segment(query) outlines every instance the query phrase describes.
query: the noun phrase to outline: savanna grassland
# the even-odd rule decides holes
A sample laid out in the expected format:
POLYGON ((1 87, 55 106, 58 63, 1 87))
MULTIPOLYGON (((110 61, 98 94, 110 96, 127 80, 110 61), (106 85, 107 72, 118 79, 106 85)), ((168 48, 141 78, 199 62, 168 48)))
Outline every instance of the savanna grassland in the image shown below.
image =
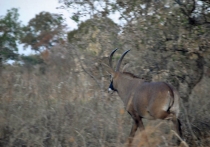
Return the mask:
MULTIPOLYGON (((80 71, 81 65, 74 65, 71 60, 48 55, 47 64, 43 65, 29 66, 19 64, 9 65, 5 65, 4 71, 1 73, 0 98, 0 146, 9 147, 41 147, 60 147, 58 146, 66 147, 118 147, 125 146, 126 140, 130 131, 132 121, 130 117, 124 109, 123 104, 119 97, 116 93, 111 95, 107 93, 107 88, 109 83, 109 79, 106 75, 106 71, 102 70, 100 74, 104 74, 101 80, 96 82, 89 74, 80 71), (99 87, 98 82, 103 86, 99 87)), ((205 75, 201 81, 193 90, 188 104, 184 104, 181 100, 181 113, 180 117, 184 136, 182 146, 207 146, 210 144, 209 135, 210 135, 209 128, 210 116, 209 109, 210 104, 208 90, 210 78, 205 75)), ((171 146, 173 141, 173 136, 176 136, 170 123, 166 121, 144 121, 146 128, 145 132, 137 134, 134 140, 134 144, 139 147, 144 146, 146 141, 145 136, 149 137, 150 146, 171 146)), ((64 54, 68 56, 68 50, 64 54)))

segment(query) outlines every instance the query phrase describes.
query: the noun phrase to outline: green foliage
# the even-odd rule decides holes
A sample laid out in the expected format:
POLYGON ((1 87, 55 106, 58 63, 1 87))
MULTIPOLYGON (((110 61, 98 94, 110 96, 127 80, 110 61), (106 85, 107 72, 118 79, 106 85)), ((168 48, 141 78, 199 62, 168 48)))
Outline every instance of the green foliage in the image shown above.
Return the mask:
POLYGON ((22 34, 21 27, 21 22, 18 20, 19 16, 18 10, 17 8, 13 8, 9 10, 8 10, 6 15, 0 17, 0 62, 5 61, 9 59, 14 59, 18 56, 17 52, 18 50, 17 43, 19 40, 22 34))
POLYGON ((75 36, 74 36, 78 31, 79 30, 74 30, 69 32, 68 33, 68 41, 71 42, 74 40, 75 36))
POLYGON ((63 32, 65 27, 64 22, 64 20, 61 15, 57 14, 53 14, 48 12, 40 12, 36 17, 30 20, 27 26, 23 28, 24 34, 24 35, 21 42, 25 44, 25 47, 30 46, 31 46, 32 49, 37 51, 41 51, 45 49, 49 49, 56 44, 57 44, 65 38, 65 36, 63 32))
POLYGON ((70 18, 73 20, 78 23, 79 21, 79 16, 75 15, 74 15, 70 18))
MULTIPOLYGON (((116 25, 110 18, 105 17, 103 18, 104 17, 96 18, 98 17, 95 18, 86 20, 86 21, 80 23, 78 27, 79 28, 72 31, 68 32, 68 41, 70 42, 74 42, 79 41, 82 39, 76 36, 76 35, 80 34, 87 35, 89 33, 93 33, 96 29, 100 29, 102 31, 106 30, 107 25, 102 24, 104 23, 108 24, 108 26, 113 28, 117 27, 117 23, 116 25), (92 30, 91 31, 91 32, 88 31, 92 30)), ((94 43, 96 38, 90 38, 94 43)))
POLYGON ((25 55, 21 56, 22 61, 26 64, 33 65, 44 63, 43 59, 40 58, 40 55, 32 55, 24 56, 25 55))
POLYGON ((68 32, 68 40, 69 42, 78 41, 81 39, 79 37, 78 39, 75 35, 79 33, 82 33, 87 34, 89 29, 89 28, 94 29, 94 26, 91 19, 90 19, 86 21, 81 23, 81 25, 80 23, 78 29, 76 29, 72 31, 68 32))

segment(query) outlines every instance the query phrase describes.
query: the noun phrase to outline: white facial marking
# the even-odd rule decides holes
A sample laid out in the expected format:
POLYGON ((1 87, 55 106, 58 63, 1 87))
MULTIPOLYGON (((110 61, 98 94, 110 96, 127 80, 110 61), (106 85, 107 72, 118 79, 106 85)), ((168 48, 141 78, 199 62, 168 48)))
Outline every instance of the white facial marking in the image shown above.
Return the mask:
POLYGON ((111 93, 111 95, 114 91, 110 88, 108 89, 108 93, 111 93))

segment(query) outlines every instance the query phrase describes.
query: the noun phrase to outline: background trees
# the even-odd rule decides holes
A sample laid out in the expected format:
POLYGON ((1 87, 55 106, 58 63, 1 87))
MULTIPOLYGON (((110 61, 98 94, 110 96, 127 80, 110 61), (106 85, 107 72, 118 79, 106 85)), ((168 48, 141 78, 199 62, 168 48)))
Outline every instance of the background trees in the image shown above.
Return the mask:
POLYGON ((57 14, 52 14, 48 12, 40 12, 36 17, 30 20, 28 24, 28 25, 23 28, 24 34, 21 41, 25 44, 25 47, 30 46, 31 46, 31 49, 37 51, 42 51, 46 49, 50 49, 53 46, 64 41, 65 37, 66 37, 64 32, 63 31, 65 27, 64 22, 64 20, 61 15, 57 14))
MULTIPOLYGON (((209 3, 205 1, 196 1, 192 0, 188 1, 169 1, 171 2, 163 1, 159 2, 155 1, 133 0, 134 1, 91 1, 93 0, 76 2, 69 0, 61 1, 67 9, 70 8, 78 7, 77 12, 73 15, 77 15, 78 18, 86 16, 93 18, 97 17, 103 20, 103 19, 109 17, 113 13, 119 13, 121 19, 124 23, 120 26, 121 30, 118 36, 118 45, 125 50, 128 49, 133 49, 132 61, 141 66, 136 72, 140 76, 149 80, 157 80, 166 79, 174 85, 180 90, 182 98, 187 101, 192 89, 201 79, 204 73, 204 68, 208 68, 206 63, 209 62, 209 24, 209 3), (158 75, 159 79, 155 75, 158 75)), ((104 23, 111 28, 110 23, 102 22, 97 22, 100 24, 104 23)), ((81 36, 83 36, 84 32, 80 32, 81 36)))
POLYGON ((22 33, 21 30, 21 23, 18 18, 19 16, 18 9, 14 8, 12 9, 7 11, 7 14, 4 16, 0 16, 0 72, 2 69, 2 62, 6 61, 10 59, 16 59, 18 55, 17 52, 18 48, 18 44, 17 44, 20 38, 22 33))

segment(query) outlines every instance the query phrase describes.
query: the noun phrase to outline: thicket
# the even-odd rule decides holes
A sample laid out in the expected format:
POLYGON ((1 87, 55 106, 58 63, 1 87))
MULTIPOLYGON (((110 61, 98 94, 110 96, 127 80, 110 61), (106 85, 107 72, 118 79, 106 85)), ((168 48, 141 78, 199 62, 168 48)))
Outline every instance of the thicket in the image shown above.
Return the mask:
MULTIPOLYGON (((109 79, 104 67, 100 72, 104 75, 99 82, 101 86, 87 73, 78 66, 85 66, 67 58, 76 54, 70 49, 66 50, 59 47, 65 58, 51 54, 48 57, 48 65, 44 65, 45 71, 44 75, 40 69, 40 65, 34 66, 28 71, 29 66, 19 65, 7 65, 1 76, 0 94, 1 98, 0 109, 0 118, 1 123, 0 130, 0 146, 7 146, 73 146, 77 147, 84 146, 124 146, 131 127, 132 121, 130 117, 124 109, 121 99, 115 94, 111 95, 107 93, 107 88, 109 83, 109 79)), ((204 76, 200 83, 194 88, 187 104, 181 101, 181 118, 184 139, 189 146, 209 146, 210 142, 209 137, 210 133, 209 118, 210 113, 208 109, 210 104, 209 99, 208 90, 210 78, 208 76, 204 76)), ((136 135, 135 142, 136 146, 143 146, 145 142, 145 133, 149 138, 150 144, 154 146, 171 146, 173 132, 170 124, 166 121, 150 121, 144 120, 146 127, 146 131, 136 135)))

